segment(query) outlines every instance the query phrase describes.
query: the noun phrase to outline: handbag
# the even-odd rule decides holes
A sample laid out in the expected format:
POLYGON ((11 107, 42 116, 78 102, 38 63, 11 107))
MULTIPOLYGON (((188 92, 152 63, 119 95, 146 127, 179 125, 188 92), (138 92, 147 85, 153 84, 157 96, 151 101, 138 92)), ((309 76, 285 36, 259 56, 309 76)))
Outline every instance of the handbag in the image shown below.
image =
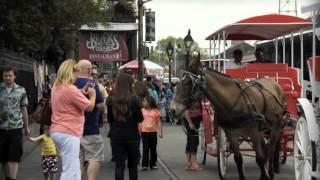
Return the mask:
POLYGON ((42 98, 41 98, 35 110, 32 114, 32 120, 37 123, 43 125, 51 125, 51 118, 52 112, 51 105, 51 101, 50 97, 44 97, 42 98))

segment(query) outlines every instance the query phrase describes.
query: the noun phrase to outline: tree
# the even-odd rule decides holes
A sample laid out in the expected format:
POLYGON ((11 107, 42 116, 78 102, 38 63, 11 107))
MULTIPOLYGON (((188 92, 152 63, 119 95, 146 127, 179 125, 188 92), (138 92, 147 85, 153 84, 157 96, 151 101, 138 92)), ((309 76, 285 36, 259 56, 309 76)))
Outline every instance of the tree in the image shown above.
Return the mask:
MULTIPOLYGON (((182 55, 186 55, 186 47, 185 47, 183 38, 179 37, 168 36, 167 38, 157 41, 157 45, 155 46, 154 50, 151 54, 149 59, 153 61, 168 61, 168 57, 166 51, 167 45, 168 47, 169 42, 173 43, 175 48, 176 54, 178 56, 182 55), (158 45, 161 44, 160 46, 158 45)), ((198 43, 196 42, 194 42, 191 51, 197 51, 200 49, 198 43)))
POLYGON ((26 51, 34 54, 45 55, 51 44, 56 40, 63 49, 73 48, 77 47, 78 35, 79 29, 82 25, 86 24, 93 27, 98 22, 106 23, 107 19, 106 15, 107 7, 106 0, 38 0, 2 0, 0 3, 0 10, 2 14, 0 18, 0 30, 1 34, 0 38, 4 40, 7 44, 9 43, 15 47, 20 51, 26 51))

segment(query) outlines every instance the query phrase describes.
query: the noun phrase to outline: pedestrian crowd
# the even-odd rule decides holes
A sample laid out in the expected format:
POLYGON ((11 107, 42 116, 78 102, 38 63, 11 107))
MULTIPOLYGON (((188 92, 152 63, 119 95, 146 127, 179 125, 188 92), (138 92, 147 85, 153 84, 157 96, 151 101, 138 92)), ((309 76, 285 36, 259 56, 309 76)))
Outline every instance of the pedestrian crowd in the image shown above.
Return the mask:
POLYGON ((15 83, 16 75, 14 68, 8 67, 2 69, 3 81, 0 85, 0 160, 3 165, 5 180, 13 180, 17 178, 19 164, 23 151, 23 132, 30 141, 40 142, 41 161, 42 172, 46 180, 57 180, 58 165, 61 158, 61 174, 59 180, 78 180, 82 179, 95 180, 98 176, 101 163, 105 160, 104 153, 105 145, 100 131, 105 123, 109 124, 108 136, 110 140, 112 159, 115 163, 115 180, 123 180, 126 161, 129 172, 129 180, 138 180, 138 165, 141 159, 141 171, 158 169, 157 162, 157 139, 163 137, 163 121, 173 124, 174 120, 170 114, 169 107, 173 96, 174 88, 171 84, 148 77, 142 82, 134 79, 130 74, 121 73, 108 81, 94 73, 91 61, 85 60, 76 61, 69 58, 61 64, 57 72, 56 78, 53 84, 49 85, 50 89, 50 106, 52 111, 50 125, 41 125, 42 133, 37 137, 31 137, 27 110, 28 100, 25 88, 15 83), (142 153, 140 153, 140 146, 142 142, 142 153))
MULTIPOLYGON (((200 124, 203 118, 203 102, 194 102, 192 106, 187 109, 182 120, 176 121, 172 116, 169 109, 175 90, 175 85, 147 76, 143 82, 135 80, 132 75, 121 73, 108 80, 94 72, 91 62, 87 60, 76 61, 69 58, 61 64, 57 72, 56 78, 53 84, 48 84, 50 91, 51 125, 42 125, 42 133, 37 137, 31 137, 27 110, 28 100, 25 88, 15 83, 16 71, 11 67, 7 67, 2 70, 3 82, 0 83, 0 160, 6 180, 16 180, 20 161, 23 153, 23 133, 31 141, 35 142, 40 141, 41 159, 42 172, 45 180, 56 180, 59 162, 61 159, 61 174, 59 180, 79 180, 83 179, 94 180, 98 177, 101 164, 105 159, 104 155, 105 146, 101 132, 101 128, 107 123, 109 124, 108 136, 110 140, 112 160, 115 164, 115 180, 123 180, 126 164, 128 169, 130 180, 138 180, 138 167, 141 159, 141 171, 158 169, 157 162, 157 150, 158 138, 163 138, 163 122, 182 124, 186 131, 186 170, 200 171, 204 170, 199 164, 196 157, 199 144, 199 132, 200 124), (142 153, 139 152, 142 142, 142 153)), ((229 68, 242 68, 242 53, 239 49, 234 52, 235 61, 229 68)), ((317 118, 319 118, 320 107, 316 105, 317 118)))

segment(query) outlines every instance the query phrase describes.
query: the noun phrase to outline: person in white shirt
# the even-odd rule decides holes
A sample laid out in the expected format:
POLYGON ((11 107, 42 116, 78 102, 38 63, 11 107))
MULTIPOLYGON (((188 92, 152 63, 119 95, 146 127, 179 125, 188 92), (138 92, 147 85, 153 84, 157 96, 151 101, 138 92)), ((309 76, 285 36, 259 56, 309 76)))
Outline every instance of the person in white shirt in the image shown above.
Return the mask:
POLYGON ((236 49, 235 51, 234 49, 233 55, 234 61, 229 61, 226 65, 226 69, 235 69, 240 68, 244 66, 245 66, 245 64, 241 62, 243 57, 243 54, 241 50, 240 49, 236 49))

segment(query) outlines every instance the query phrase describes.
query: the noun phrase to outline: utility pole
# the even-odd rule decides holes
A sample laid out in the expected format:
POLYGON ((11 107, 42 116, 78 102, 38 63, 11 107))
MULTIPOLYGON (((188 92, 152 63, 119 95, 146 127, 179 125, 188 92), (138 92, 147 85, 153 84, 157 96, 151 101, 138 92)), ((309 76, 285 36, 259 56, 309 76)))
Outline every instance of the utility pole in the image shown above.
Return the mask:
POLYGON ((143 0, 138 0, 138 15, 139 19, 138 24, 138 79, 139 81, 143 81, 144 73, 143 54, 143 22, 144 8, 143 4, 144 4, 143 0))
POLYGON ((144 0, 138 0, 138 35, 138 79, 139 81, 143 81, 144 73, 143 53, 143 24, 144 8, 144 4, 151 1, 152 0, 148 0, 142 1, 144 0))

